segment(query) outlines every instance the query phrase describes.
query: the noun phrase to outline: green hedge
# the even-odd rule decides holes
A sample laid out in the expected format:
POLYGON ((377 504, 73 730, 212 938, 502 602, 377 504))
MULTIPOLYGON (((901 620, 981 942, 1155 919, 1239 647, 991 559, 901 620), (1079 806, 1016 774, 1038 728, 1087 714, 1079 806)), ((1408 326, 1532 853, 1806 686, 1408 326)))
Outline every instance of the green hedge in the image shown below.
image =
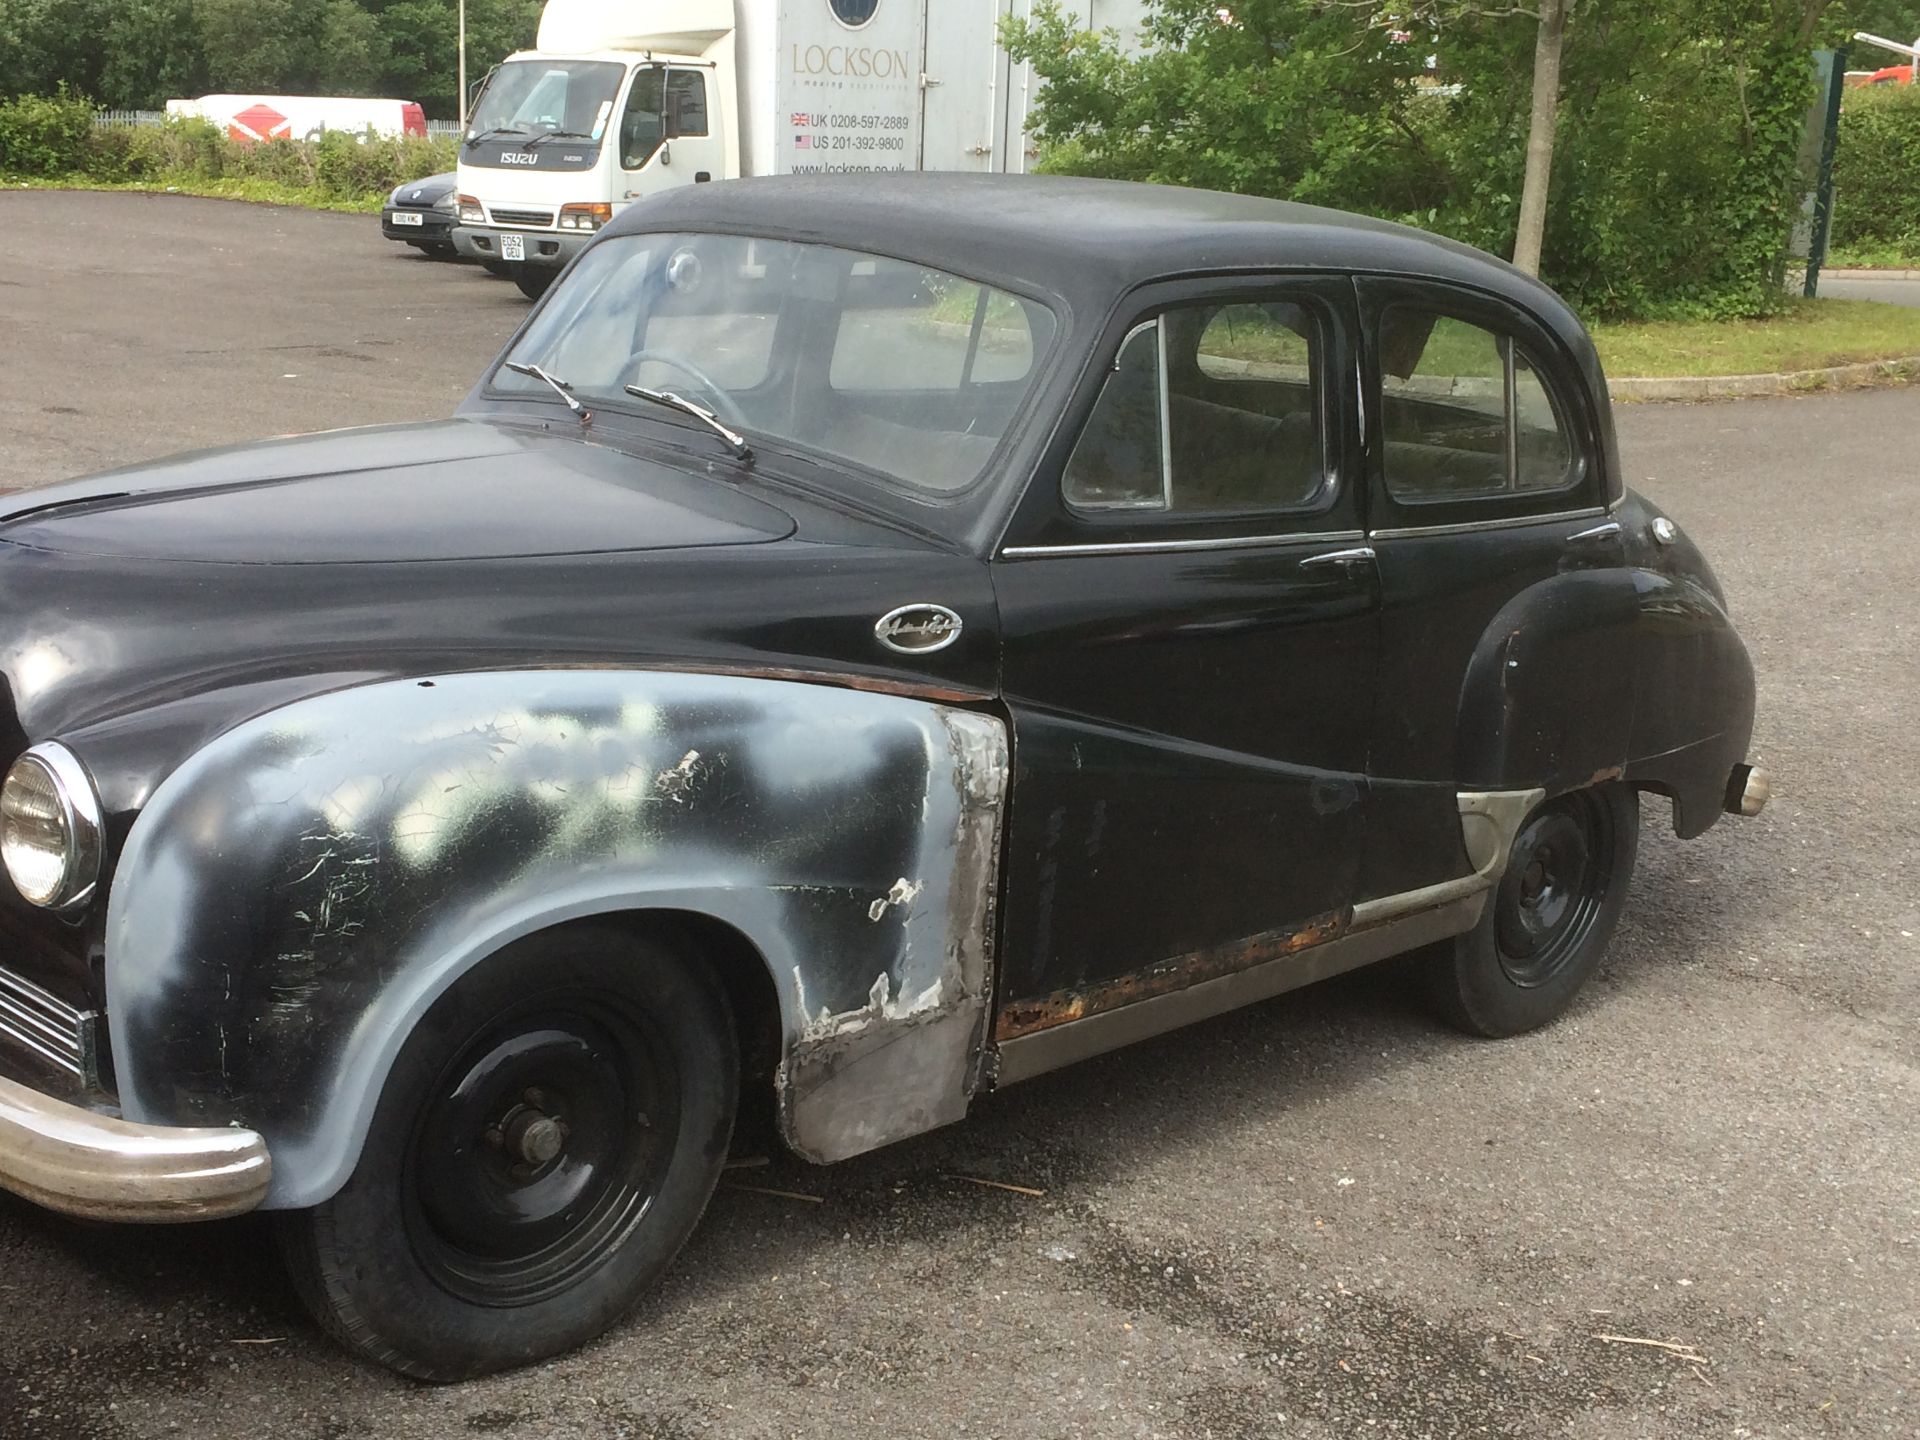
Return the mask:
POLYGON ((95 127, 90 103, 64 93, 53 97, 25 97, 0 103, 0 176, 85 182, 173 185, 183 189, 220 182, 265 182, 291 193, 291 197, 321 203, 375 205, 399 183, 454 169, 456 149, 452 140, 364 138, 336 131, 312 143, 281 139, 259 144, 234 142, 207 121, 189 120, 149 126, 95 127))
POLYGON ((1849 91, 1845 97, 1835 161, 1835 206, 1829 247, 1840 254, 1920 258, 1920 86, 1884 86, 1849 91))
POLYGON ((53 97, 26 96, 10 101, 0 101, 0 174, 43 176, 85 170, 94 128, 91 104, 62 90, 53 97))

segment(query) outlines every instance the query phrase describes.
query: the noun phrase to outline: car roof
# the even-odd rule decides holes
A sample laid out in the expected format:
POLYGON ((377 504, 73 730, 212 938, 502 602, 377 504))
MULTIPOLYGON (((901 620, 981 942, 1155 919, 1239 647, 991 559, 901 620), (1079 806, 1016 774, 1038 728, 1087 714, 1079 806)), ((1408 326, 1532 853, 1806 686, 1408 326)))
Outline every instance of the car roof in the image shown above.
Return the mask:
POLYGON ((892 172, 785 176, 677 186, 629 206, 599 236, 678 230, 733 233, 826 244, 901 258, 1018 292, 1046 294, 1062 302, 1081 346, 1129 291, 1156 280, 1195 274, 1291 270, 1405 277, 1473 287, 1529 313, 1562 344, 1587 392, 1600 430, 1610 498, 1622 492, 1605 377, 1591 337, 1570 307, 1548 287, 1491 254, 1415 228, 1345 212, 1264 198, 1160 185, 1052 176, 892 172))
POLYGON ((1489 254, 1410 227, 1339 211, 1269 199, 1168 186, 1062 177, 897 172, 884 174, 783 176, 671 188, 630 207, 608 227, 610 234, 677 229, 732 231, 818 242, 897 256, 978 279, 1049 292, 1080 309, 1156 279, 1195 272, 1271 269, 1354 271, 1446 279, 1501 293, 1552 323, 1574 319, 1553 292, 1489 254))

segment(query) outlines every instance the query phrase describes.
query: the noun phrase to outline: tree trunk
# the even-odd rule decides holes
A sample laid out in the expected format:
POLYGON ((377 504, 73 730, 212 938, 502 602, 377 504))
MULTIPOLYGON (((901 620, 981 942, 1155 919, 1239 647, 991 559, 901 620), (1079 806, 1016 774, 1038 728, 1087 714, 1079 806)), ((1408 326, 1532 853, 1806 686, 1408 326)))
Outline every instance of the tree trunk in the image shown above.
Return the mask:
POLYGON ((1572 0, 1540 0, 1532 89, 1531 115, 1513 264, 1527 274, 1538 275, 1547 214, 1547 205, 1559 105, 1560 73, 1566 23, 1572 0))

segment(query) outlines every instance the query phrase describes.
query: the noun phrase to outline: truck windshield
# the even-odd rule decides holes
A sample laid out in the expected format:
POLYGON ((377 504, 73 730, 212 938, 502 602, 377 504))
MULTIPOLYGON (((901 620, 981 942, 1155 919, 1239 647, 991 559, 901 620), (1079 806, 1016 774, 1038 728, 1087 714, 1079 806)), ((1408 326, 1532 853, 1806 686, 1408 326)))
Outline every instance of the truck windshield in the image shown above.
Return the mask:
POLYGON ((602 138, 625 67, 615 62, 555 59, 509 61, 498 69, 476 105, 466 138, 531 137, 557 133, 598 142, 602 138))
MULTIPOLYGON (((752 442, 852 464, 870 481, 928 498, 959 493, 980 480, 1036 381, 1057 329, 1046 305, 926 266, 829 246, 716 234, 640 234, 606 239, 589 249, 507 358, 510 363, 540 366, 592 408, 629 411, 680 425, 669 413, 626 396, 629 384, 676 394, 709 409, 752 442)), ((495 391, 559 404, 548 385, 502 366, 491 379, 495 391)))

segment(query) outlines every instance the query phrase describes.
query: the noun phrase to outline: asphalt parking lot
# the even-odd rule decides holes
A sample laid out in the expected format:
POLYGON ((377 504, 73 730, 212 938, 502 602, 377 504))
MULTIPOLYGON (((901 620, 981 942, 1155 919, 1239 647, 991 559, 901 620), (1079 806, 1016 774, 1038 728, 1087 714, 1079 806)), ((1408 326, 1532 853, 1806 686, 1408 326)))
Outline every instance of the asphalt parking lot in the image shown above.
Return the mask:
MULTIPOLYGON (((966 1123, 828 1171, 785 1159, 734 1173, 666 1288, 607 1340, 552 1365, 468 1386, 428 1389, 358 1366, 320 1337, 281 1276, 264 1221, 147 1232, 70 1223, 0 1195, 0 1437, 633 1437, 1566 1437, 1575 1440, 1920 1434, 1920 786, 1920 461, 1912 443, 1920 390, 1619 410, 1628 476, 1688 526, 1715 560, 1761 676, 1757 753, 1777 775, 1773 807, 1683 847, 1663 832, 1664 803, 1649 801, 1633 901, 1604 971, 1566 1022, 1516 1042, 1472 1043, 1436 1026, 1384 975, 1363 973, 991 1096, 966 1123)), ((295 430, 436 416, 449 410, 527 309, 514 287, 383 242, 372 219, 150 196, 1 192, 0 490, 182 449, 295 430)))

